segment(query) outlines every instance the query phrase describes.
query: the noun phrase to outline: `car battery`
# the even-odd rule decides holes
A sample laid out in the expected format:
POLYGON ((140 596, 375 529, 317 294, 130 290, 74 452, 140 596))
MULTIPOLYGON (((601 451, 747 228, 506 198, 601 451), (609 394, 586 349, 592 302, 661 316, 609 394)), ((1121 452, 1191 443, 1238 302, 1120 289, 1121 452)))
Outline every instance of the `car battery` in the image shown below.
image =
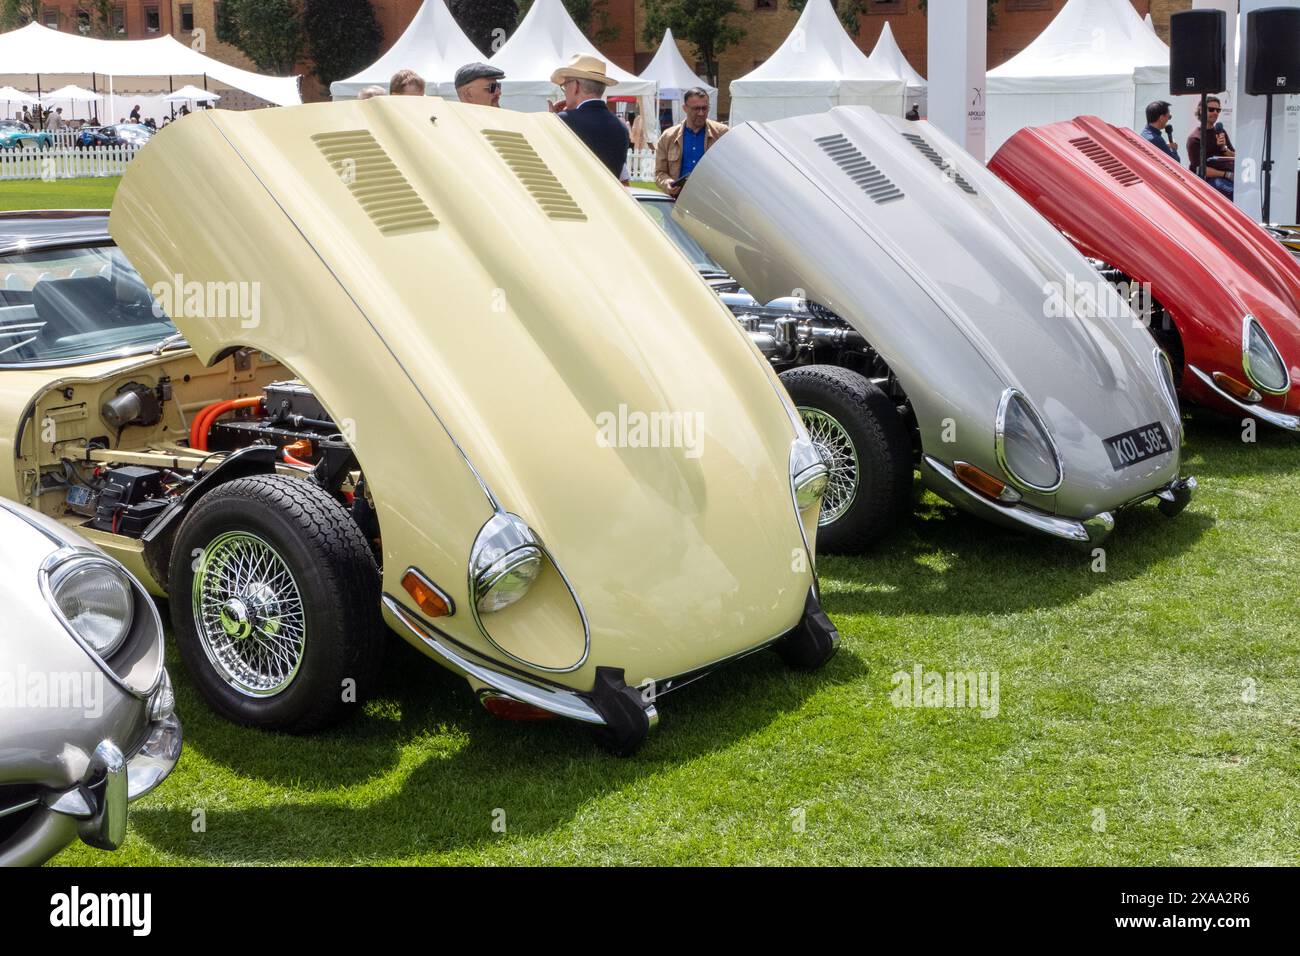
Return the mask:
POLYGON ((272 421, 280 421, 293 417, 314 421, 332 421, 324 407, 307 386, 300 381, 289 380, 269 384, 264 389, 266 410, 272 421))
POLYGON ((159 515, 169 507, 171 502, 167 499, 159 498, 128 506, 119 513, 117 524, 117 532, 128 537, 137 538, 141 537, 148 528, 159 515))
POLYGON ((152 499, 162 498, 164 492, 160 472, 156 470, 137 466, 127 466, 107 471, 103 477, 104 483, 99 493, 95 516, 91 523, 92 527, 104 531, 120 533, 121 512, 150 503, 152 499))

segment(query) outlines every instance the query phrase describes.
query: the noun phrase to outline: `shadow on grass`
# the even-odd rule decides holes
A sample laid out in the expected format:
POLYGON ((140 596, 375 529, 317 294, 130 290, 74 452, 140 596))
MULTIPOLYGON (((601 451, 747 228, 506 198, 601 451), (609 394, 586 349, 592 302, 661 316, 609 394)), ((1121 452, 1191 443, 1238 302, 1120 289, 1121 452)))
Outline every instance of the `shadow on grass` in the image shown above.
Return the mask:
POLYGON ((1129 509, 1117 516, 1116 529, 1105 543, 1106 573, 1095 573, 1092 549, 995 526, 927 494, 909 524, 873 552, 859 557, 826 556, 818 560, 828 612, 888 615, 959 615, 1015 612, 1068 605, 1091 592, 1140 576, 1153 564, 1188 552, 1214 524, 1213 518, 1196 510, 1196 500, 1177 518, 1165 518, 1152 502, 1129 509))
POLYGON ((132 828, 159 850, 207 863, 244 863, 277 860, 330 863, 381 862, 423 853, 472 848, 502 839, 491 828, 494 810, 503 809, 511 836, 534 834, 567 824, 591 800, 673 769, 761 730, 827 684, 857 681, 866 669, 853 655, 838 654, 822 672, 807 674, 789 672, 775 654, 760 652, 662 698, 660 727, 636 756, 620 760, 601 751, 583 728, 569 721, 511 722, 491 717, 479 707, 465 682, 393 637, 380 695, 363 716, 330 733, 302 739, 230 726, 205 709, 182 672, 175 675, 186 718, 187 748, 246 777, 320 791, 317 802, 276 804, 229 811, 208 808, 206 833, 191 833, 191 808, 140 808, 132 812, 132 828), (396 771, 404 746, 428 736, 441 738, 393 794, 360 806, 344 788, 396 771))
POLYGON ((1247 416, 1231 417, 1203 408, 1194 408, 1185 422, 1187 441, 1184 451, 1184 472, 1194 474, 1201 480, 1243 478, 1294 473, 1300 466, 1300 442, 1296 435, 1258 421, 1254 422, 1254 442, 1243 441, 1245 430, 1242 421, 1247 416))

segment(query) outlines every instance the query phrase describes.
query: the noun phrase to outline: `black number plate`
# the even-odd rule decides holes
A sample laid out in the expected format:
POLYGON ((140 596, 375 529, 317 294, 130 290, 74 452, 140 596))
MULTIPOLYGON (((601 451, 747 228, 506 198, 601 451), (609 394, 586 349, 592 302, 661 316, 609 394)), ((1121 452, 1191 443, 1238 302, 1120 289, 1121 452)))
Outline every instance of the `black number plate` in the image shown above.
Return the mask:
POLYGON ((1157 422, 1114 436, 1103 441, 1114 470, 1119 471, 1130 466, 1172 451, 1173 447, 1168 435, 1162 423, 1157 422))

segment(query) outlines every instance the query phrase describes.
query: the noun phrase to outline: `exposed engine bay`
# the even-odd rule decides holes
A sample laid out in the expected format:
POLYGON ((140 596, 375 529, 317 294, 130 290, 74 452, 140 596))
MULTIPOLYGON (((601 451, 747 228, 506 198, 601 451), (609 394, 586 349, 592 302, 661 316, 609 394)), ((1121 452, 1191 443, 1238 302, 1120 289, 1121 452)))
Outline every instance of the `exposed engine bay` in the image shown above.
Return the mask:
POLYGON ((378 526, 358 463, 345 434, 348 423, 338 423, 306 384, 285 376, 286 369, 270 357, 245 349, 206 369, 192 356, 148 362, 104 381, 66 381, 37 400, 18 437, 19 489, 32 506, 102 543, 105 536, 138 540, 142 551, 178 517, 184 499, 210 475, 241 456, 259 459, 259 469, 297 475, 321 485, 347 507, 378 555, 378 526))

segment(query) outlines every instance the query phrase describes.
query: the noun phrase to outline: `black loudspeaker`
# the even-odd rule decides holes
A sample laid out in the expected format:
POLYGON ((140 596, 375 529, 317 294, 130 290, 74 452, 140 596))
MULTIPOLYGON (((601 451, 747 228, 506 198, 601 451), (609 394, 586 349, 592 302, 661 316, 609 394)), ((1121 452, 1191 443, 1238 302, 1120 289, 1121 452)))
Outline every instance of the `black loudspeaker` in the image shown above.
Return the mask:
POLYGON ((1288 94, 1300 93, 1300 8, 1277 7, 1255 10, 1247 14, 1246 61, 1246 94, 1251 95, 1288 94))
POLYGON ((1226 89, 1226 13, 1221 10, 1190 10, 1172 14, 1170 21, 1170 93, 1174 95, 1218 93, 1226 89))

